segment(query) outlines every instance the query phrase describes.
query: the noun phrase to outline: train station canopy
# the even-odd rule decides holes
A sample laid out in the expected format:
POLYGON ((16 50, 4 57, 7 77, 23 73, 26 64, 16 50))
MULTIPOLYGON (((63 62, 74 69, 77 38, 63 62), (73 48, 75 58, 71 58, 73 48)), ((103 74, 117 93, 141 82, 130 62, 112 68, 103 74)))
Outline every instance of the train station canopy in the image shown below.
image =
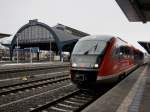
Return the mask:
MULTIPOLYGON (((116 0, 116 1, 120 7, 123 12, 126 16, 130 22, 141 22, 145 23, 149 21, 150 21, 150 0, 116 0)), ((138 41, 139 44, 149 53, 150 53, 150 42, 146 41, 148 42, 138 41)))
POLYGON ((138 42, 150 55, 150 42, 144 41, 146 42, 142 41, 138 41, 138 42))
POLYGON ((0 33, 0 40, 2 38, 12 36, 10 34, 0 33))
POLYGON ((150 21, 150 0, 116 0, 116 1, 124 13, 128 19, 129 21, 134 22, 138 22, 142 21, 143 23, 147 23, 145 22, 150 21))

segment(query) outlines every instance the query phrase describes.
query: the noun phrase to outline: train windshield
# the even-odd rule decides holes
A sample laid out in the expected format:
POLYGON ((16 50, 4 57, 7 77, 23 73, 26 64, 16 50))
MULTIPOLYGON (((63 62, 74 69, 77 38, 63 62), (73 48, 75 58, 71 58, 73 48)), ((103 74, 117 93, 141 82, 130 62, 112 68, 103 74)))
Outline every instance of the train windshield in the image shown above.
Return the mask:
POLYGON ((105 41, 97 40, 83 40, 85 41, 80 41, 76 44, 72 54, 75 55, 98 55, 102 54, 106 46, 106 42, 105 41))

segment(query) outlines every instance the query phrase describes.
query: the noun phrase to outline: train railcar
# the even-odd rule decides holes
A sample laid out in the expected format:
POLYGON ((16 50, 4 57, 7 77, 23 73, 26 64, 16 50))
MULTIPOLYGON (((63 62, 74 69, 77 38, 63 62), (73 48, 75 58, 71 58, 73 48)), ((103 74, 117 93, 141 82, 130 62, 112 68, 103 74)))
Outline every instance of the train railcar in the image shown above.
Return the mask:
POLYGON ((125 75, 132 70, 137 66, 134 60, 134 48, 125 41, 120 38, 111 36, 104 35, 100 35, 98 36, 88 36, 83 38, 78 41, 73 50, 71 58, 71 71, 70 69, 71 79, 72 81, 77 84, 91 84, 99 82, 105 82, 107 83, 112 82, 125 75))

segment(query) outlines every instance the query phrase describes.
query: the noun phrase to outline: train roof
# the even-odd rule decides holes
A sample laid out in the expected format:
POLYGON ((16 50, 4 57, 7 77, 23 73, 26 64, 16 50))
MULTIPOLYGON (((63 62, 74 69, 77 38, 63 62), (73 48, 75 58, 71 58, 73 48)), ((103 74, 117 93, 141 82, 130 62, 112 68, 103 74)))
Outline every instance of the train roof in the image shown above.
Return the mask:
POLYGON ((100 40, 105 41, 109 41, 115 36, 103 35, 89 35, 91 36, 86 36, 80 39, 79 40, 79 41, 88 40, 100 40))

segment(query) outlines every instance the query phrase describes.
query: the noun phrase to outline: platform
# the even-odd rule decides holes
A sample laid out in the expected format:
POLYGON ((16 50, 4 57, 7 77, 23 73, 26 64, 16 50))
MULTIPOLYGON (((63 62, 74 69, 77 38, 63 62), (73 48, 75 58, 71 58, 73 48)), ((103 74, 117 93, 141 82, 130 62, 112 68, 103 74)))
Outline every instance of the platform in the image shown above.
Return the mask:
POLYGON ((10 63, 0 64, 0 70, 2 71, 3 70, 14 69, 18 68, 16 69, 23 69, 27 68, 28 70, 28 68, 41 67, 46 67, 51 66, 49 67, 58 66, 69 66, 69 62, 63 62, 57 61, 59 62, 40 62, 26 63, 10 63))
POLYGON ((82 111, 83 112, 150 112, 150 63, 148 66, 148 64, 140 67, 128 76, 116 86, 114 87, 109 91, 94 102, 82 111))

